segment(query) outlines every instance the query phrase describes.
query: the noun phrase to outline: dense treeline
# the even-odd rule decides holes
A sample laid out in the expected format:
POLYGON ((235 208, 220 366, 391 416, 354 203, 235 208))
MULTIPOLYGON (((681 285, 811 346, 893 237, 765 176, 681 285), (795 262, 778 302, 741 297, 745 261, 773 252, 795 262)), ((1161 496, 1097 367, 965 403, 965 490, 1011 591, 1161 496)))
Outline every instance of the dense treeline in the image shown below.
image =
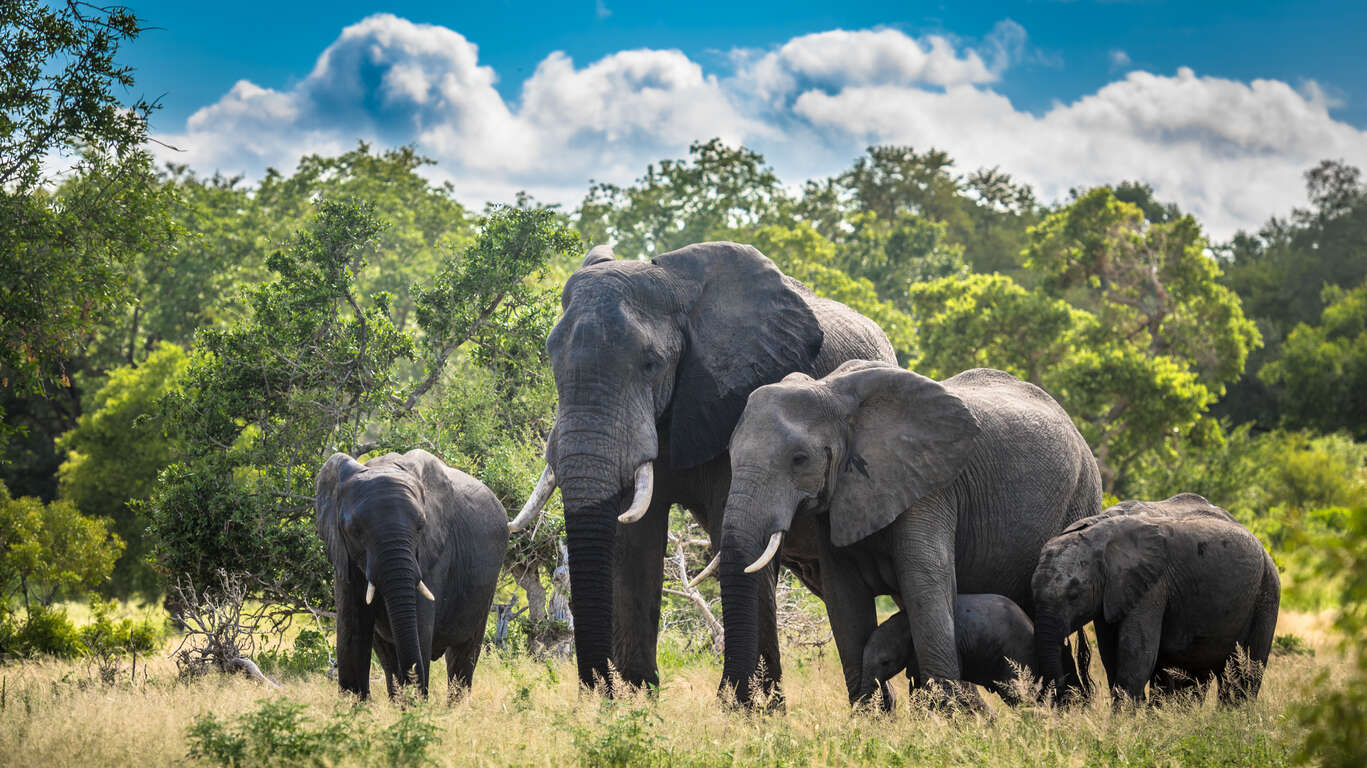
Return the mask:
MULTIPOLYGON (((182 578, 204 585, 220 567, 250 573, 261 596, 297 606, 327 604, 326 571, 311 525, 313 476, 324 457, 337 449, 360 455, 421 446, 481 479, 515 510, 535 478, 556 398, 542 343, 559 310, 559 289, 589 245, 611 241, 620 257, 646 258, 695 241, 724 238, 754 244, 785 272, 874 319, 886 330, 903 365, 939 378, 976 365, 1003 368, 1052 392, 1075 419, 1101 464, 1108 494, 1152 499, 1192 490, 1231 510, 1265 539, 1297 582, 1308 573, 1314 549, 1298 545, 1337 536, 1351 553, 1367 494, 1367 187, 1357 169, 1329 159, 1306 172, 1309 205, 1223 243, 1211 243, 1198 221, 1135 180, 1075 192, 1051 204, 999 169, 959 169, 943 151, 873 146, 839 175, 793 187, 751 150, 711 140, 649 167, 630 185, 594 184, 576 207, 544 206, 529 198, 470 211, 414 149, 359 147, 336 157, 312 156, 254 182, 154 164, 145 149, 151 103, 121 104, 113 93, 132 80, 114 54, 141 31, 132 14, 20 2, 3 10, 6 60, 34 63, 7 69, 0 86, 0 268, 6 284, 0 294, 0 646, 13 645, 18 606, 45 605, 97 585, 105 594, 156 596, 182 578), (53 152, 75 158, 73 170, 56 179, 42 173, 53 152)), ((508 573, 532 599, 531 621, 542 621, 561 525, 555 515, 509 550, 508 573)), ((1303 584, 1293 599, 1316 599, 1303 584)))

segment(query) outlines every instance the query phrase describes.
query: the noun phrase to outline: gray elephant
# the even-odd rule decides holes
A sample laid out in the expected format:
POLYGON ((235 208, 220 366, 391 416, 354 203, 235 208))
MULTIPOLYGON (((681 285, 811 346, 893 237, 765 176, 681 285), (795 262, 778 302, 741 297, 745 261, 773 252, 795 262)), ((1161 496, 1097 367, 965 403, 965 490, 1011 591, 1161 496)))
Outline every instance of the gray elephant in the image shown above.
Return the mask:
POLYGON ((1056 657, 1059 638, 1093 621, 1101 659, 1114 695, 1142 702, 1148 683, 1160 694, 1203 688, 1213 676, 1219 680, 1220 699, 1227 703, 1257 696, 1261 676, 1233 666, 1234 678, 1226 677, 1227 666, 1241 646, 1251 660, 1265 666, 1272 646, 1280 599, 1280 583, 1275 564, 1258 539, 1223 510, 1197 494, 1181 494, 1159 502, 1127 501, 1073 524, 1043 547, 1032 584, 1036 613, 1036 645, 1044 679, 1055 680, 1059 670, 1046 661, 1056 657))
MULTIPOLYGON (((1033 677, 1034 639, 1033 623, 1017 604, 1001 595, 989 594, 962 594, 957 596, 954 616, 955 638, 963 680, 993 690, 1008 703, 1015 704, 1020 700, 1013 682, 1017 677, 1017 668, 1033 677)), ((876 628, 866 644, 863 657, 862 676, 867 692, 871 694, 876 684, 886 682, 905 669, 909 678, 916 682, 922 678, 912 645, 910 623, 906 613, 899 611, 876 628)))
MULTIPOLYGON (((656 646, 669 509, 681 504, 707 529, 716 550, 731 477, 726 445, 751 391, 797 370, 818 376, 853 358, 896 359, 892 347, 878 325, 841 304, 816 297, 751 246, 719 242, 691 245, 646 261, 615 259, 607 246, 594 248, 564 286, 563 315, 546 340, 559 398, 556 420, 546 447, 547 469, 512 527, 527 526, 555 487, 561 488, 565 514, 579 679, 586 686, 608 678, 609 661, 629 685, 657 685, 656 646)), ((766 662, 765 687, 772 687, 781 676, 774 603, 775 568, 768 570, 751 598, 762 625, 757 643, 766 662)), ((810 588, 820 589, 814 536, 794 531, 794 543, 783 559, 810 588)))
POLYGON ((507 544, 507 514, 494 494, 477 480, 444 464, 426 451, 415 449, 404 454, 390 453, 362 465, 346 454, 336 453, 325 462, 317 477, 315 526, 333 566, 336 609, 338 681, 341 689, 368 698, 371 643, 384 669, 389 695, 394 696, 397 686, 413 681, 427 695, 429 663, 445 653, 450 692, 469 688, 481 649, 485 626, 507 544))
POLYGON ((727 680, 744 681, 756 670, 753 572, 764 567, 785 542, 788 531, 804 518, 817 520, 822 591, 852 703, 873 689, 862 681, 863 650, 876 625, 874 598, 881 593, 898 596, 910 619, 910 635, 919 671, 976 701, 971 689, 956 685, 963 677, 955 635, 955 596, 961 592, 1001 594, 1032 614, 1030 581, 1042 544, 1070 523, 1100 510, 1100 474, 1088 446, 1062 408, 1044 391, 997 370, 975 369, 939 382, 885 363, 857 361, 844 364, 822 380, 797 373, 753 392, 730 443, 733 480, 725 512, 720 571, 726 640, 724 667, 727 680))

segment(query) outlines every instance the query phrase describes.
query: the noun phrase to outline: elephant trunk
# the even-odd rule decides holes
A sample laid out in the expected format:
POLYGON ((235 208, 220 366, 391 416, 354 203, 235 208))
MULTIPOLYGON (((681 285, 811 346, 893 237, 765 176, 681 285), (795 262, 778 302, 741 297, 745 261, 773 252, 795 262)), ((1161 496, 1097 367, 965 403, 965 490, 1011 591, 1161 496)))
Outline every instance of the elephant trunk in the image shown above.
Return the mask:
POLYGON ((1069 681, 1063 666, 1064 641, 1069 632, 1068 624, 1056 613, 1046 611, 1040 613, 1035 622, 1035 663, 1046 686, 1052 684, 1055 689, 1055 696, 1061 698, 1066 694, 1069 681))
MULTIPOLYGON (((608 431, 594 427, 579 428, 574 421, 562 418, 556 424, 555 469, 564 507, 576 655, 580 684, 591 687, 601 683, 610 685, 609 664, 612 654, 614 559, 617 519, 624 491, 617 459, 619 451, 608 431)), ((586 416, 583 421, 601 426, 603 417, 586 416)))
POLYGON ((749 704, 751 697, 751 681, 756 674, 759 660, 759 589, 763 574, 746 571, 762 554, 765 542, 772 533, 748 522, 758 519, 754 505, 756 485, 741 474, 736 474, 726 505, 719 566, 725 642, 722 689, 732 689, 739 704, 749 704))
POLYGON ((418 624, 418 597, 420 572, 411 547, 399 546, 380 552, 380 562, 384 564, 379 575, 380 586, 388 616, 398 662, 398 678, 401 685, 416 681, 423 696, 428 693, 427 666, 424 662, 418 624))

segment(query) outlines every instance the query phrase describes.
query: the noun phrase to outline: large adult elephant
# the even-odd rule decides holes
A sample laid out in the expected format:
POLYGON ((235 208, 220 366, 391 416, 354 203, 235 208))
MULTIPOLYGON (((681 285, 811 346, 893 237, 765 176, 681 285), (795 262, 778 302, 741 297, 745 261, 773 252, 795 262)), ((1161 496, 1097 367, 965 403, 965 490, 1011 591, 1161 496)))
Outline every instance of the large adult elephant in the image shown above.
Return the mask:
POLYGON ((765 567, 796 522, 815 518, 823 534, 818 537, 823 596, 852 702, 873 692, 872 682, 861 680, 864 649, 876 626, 875 595, 897 595, 907 612, 917 666, 923 676, 956 686, 963 678, 955 637, 955 596, 960 593, 991 593, 1007 597, 1033 616, 1030 581, 1043 544, 1072 521, 1098 512, 1101 501, 1099 469, 1087 445, 1063 409, 1044 391, 998 370, 973 369, 941 382, 883 363, 851 361, 820 381, 799 373, 754 391, 730 442, 733 480, 726 508, 720 570, 726 640, 724 672, 743 697, 757 661, 753 594, 758 586, 752 572, 765 567))
MULTIPOLYGON (((886 335, 873 322, 838 302, 818 298, 752 247, 725 241, 690 245, 646 261, 616 259, 606 245, 594 248, 567 282, 562 296, 563 316, 546 339, 559 397, 557 416, 546 447, 547 470, 512 528, 525 525, 557 485, 561 490, 565 513, 578 672, 583 685, 609 679, 609 661, 628 684, 657 685, 656 647, 668 513, 675 502, 690 510, 708 531, 716 550, 730 482, 727 442, 751 391, 795 371, 821 376, 849 358, 896 359, 886 335)), ((766 660, 766 686, 780 679, 774 600, 775 566, 757 578, 764 583, 754 596, 760 623, 759 652, 766 660)), ((812 588, 819 589, 814 538, 797 534, 783 560, 812 588)))

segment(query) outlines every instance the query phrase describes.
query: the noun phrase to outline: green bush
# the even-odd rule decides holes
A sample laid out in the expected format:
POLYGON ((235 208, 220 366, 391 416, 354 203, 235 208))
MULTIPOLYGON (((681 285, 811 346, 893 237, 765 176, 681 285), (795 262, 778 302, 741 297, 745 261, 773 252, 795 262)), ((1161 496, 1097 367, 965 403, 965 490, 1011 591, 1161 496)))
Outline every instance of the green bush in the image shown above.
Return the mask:
POLYGON ((257 659, 263 668, 272 672, 300 676, 327 671, 331 665, 332 655, 326 637, 316 629, 303 629, 296 635, 292 650, 268 650, 258 655, 257 659))
POLYGON ((406 708, 392 724, 375 729, 357 715, 364 705, 338 708, 326 721, 319 723, 309 717, 304 704, 281 698, 263 699, 256 710, 245 714, 230 723, 211 713, 198 717, 187 730, 191 758, 214 764, 244 768, 256 766, 332 766, 348 758, 356 764, 398 766, 420 766, 432 763, 429 752, 441 739, 428 707, 418 702, 406 708))
POLYGON ((80 635, 63 608, 32 605, 24 622, 11 624, 15 629, 3 633, 12 636, 12 645, 3 650, 26 658, 45 655, 61 658, 75 658, 85 650, 80 635))

